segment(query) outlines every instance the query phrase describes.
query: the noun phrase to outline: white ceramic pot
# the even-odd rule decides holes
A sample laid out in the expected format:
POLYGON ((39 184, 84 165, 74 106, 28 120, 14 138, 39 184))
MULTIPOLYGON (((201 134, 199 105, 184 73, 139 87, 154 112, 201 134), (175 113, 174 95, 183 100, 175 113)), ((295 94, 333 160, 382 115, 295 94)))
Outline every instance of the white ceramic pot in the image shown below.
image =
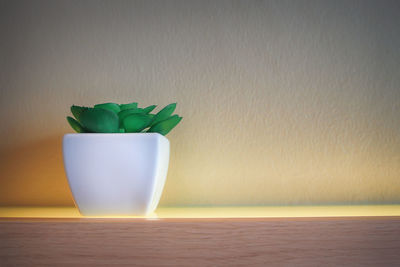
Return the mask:
POLYGON ((81 214, 87 216, 118 216, 145 215, 151 213, 156 209, 162 193, 167 174, 169 161, 169 142, 167 138, 157 133, 119 133, 113 134, 91 133, 79 133, 75 134, 66 134, 63 139, 63 151, 64 165, 70 188, 77 206, 81 214))

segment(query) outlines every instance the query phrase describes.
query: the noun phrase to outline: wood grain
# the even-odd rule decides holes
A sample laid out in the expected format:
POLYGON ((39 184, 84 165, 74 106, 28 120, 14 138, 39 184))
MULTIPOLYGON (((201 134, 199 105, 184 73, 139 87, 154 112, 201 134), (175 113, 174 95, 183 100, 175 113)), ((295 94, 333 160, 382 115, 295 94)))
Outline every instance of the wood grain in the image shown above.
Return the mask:
POLYGON ((400 266, 400 217, 349 217, 347 218, 298 218, 220 219, 161 219, 157 220, 131 219, 0 219, 0 266, 55 266, 70 265, 101 266, 114 264, 119 265, 154 266, 331 266, 400 266))

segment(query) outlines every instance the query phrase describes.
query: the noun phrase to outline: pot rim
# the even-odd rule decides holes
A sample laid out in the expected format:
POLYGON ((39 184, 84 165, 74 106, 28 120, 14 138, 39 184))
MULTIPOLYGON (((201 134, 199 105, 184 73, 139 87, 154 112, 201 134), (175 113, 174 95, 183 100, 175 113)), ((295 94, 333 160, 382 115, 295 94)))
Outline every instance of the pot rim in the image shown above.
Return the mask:
POLYGON ((94 136, 92 137, 99 136, 106 137, 106 136, 110 138, 120 136, 140 136, 147 135, 152 136, 150 135, 156 136, 160 136, 158 137, 165 138, 168 142, 169 140, 169 139, 163 135, 158 133, 67 133, 62 137, 79 137, 77 136, 85 137, 83 136, 87 137, 94 136))

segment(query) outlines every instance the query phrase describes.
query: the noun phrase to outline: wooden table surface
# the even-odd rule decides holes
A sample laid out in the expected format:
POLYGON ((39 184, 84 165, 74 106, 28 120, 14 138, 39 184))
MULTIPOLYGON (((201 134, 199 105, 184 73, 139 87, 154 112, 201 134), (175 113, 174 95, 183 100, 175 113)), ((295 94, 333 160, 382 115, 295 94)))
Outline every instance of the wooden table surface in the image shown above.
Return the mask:
POLYGON ((280 207, 180 208, 162 208, 150 217, 89 218, 81 217, 75 208, 0 208, 0 266, 99 266, 120 265, 143 266, 341 266, 400 266, 400 210, 398 205, 385 206, 280 207))

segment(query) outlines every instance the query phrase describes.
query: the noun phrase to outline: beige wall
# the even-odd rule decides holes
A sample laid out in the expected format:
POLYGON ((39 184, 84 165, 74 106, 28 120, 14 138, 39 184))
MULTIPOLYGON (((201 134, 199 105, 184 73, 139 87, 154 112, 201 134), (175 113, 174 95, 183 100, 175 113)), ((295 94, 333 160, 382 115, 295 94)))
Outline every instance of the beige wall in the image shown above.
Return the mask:
POLYGON ((169 136, 172 150, 169 173, 161 205, 250 205, 273 204, 378 203, 400 203, 400 5, 397 1, 49 1, 0 1, 0 171, 0 205, 73 205, 62 166, 61 141, 63 133, 72 132, 65 119, 71 104, 89 105, 110 101, 123 102, 138 101, 144 105, 178 102, 177 112, 185 118, 169 136))

